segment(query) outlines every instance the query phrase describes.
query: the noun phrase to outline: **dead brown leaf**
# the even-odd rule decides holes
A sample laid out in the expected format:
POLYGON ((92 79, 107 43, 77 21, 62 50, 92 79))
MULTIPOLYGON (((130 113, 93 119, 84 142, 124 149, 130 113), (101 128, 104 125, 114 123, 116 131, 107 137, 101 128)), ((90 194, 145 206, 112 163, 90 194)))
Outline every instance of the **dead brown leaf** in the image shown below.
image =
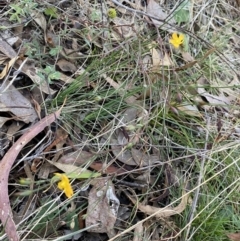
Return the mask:
POLYGON ((70 77, 71 76, 68 76, 62 73, 60 73, 60 75, 59 80, 63 81, 65 84, 69 84, 75 81, 75 79, 70 77))
POLYGON ((7 137, 9 141, 13 141, 14 137, 14 136, 18 130, 19 131, 24 125, 24 124, 25 123, 21 122, 14 121, 8 128, 7 133, 7 137))
POLYGON ((119 143, 117 140, 112 137, 111 139, 111 143, 112 151, 115 157, 120 161, 125 164, 133 166, 136 166, 137 164, 134 160, 133 158, 130 150, 125 148, 120 144, 119 143))
POLYGON ((134 231, 134 234, 133 241, 142 241, 143 239, 144 228, 142 223, 140 223, 135 227, 134 231))
POLYGON ((57 65, 61 70, 65 72, 69 72, 73 74, 74 73, 77 71, 77 67, 72 63, 64 59, 60 59, 59 61, 58 59, 57 65))
POLYGON ((45 32, 47 27, 47 23, 45 18, 43 14, 42 13, 32 9, 30 14, 34 21, 41 27, 44 32, 45 32))
POLYGON ((92 169, 98 172, 104 173, 107 174, 122 174, 127 172, 130 171, 123 168, 124 167, 119 167, 112 165, 109 166, 109 164, 106 168, 106 165, 104 163, 96 162, 96 161, 92 163, 91 162, 90 166, 92 169))
POLYGON ((0 23, 3 24, 1 25, 7 27, 7 29, 6 29, 3 31, 1 31, 1 39, 7 40, 5 41, 11 46, 16 43, 19 39, 19 36, 18 35, 14 35, 11 33, 13 32, 8 30, 11 28, 11 23, 7 22, 9 21, 4 21, 0 23), (9 29, 8 28, 9 27, 9 29))
POLYGON ((152 166, 152 165, 157 163, 163 165, 162 161, 161 163, 158 156, 153 155, 149 155, 145 154, 140 150, 135 148, 131 148, 131 153, 134 160, 138 165, 139 166, 152 166))
POLYGON ((196 105, 194 105, 191 103, 183 102, 185 103, 183 103, 180 105, 176 106, 176 108, 184 114, 191 116, 200 117, 202 117, 202 115, 198 109, 196 105))
MULTIPOLYGON (((161 26, 162 28, 162 29, 170 31, 169 30, 169 25, 167 24, 166 23, 163 27, 163 22, 168 16, 168 14, 164 12, 162 8, 158 3, 153 0, 148 0, 147 11, 146 9, 147 14, 151 15, 158 19, 163 20, 163 21, 159 21, 155 19, 152 18, 152 21, 153 23, 157 28, 161 26)), ((168 23, 173 24, 174 24, 174 20, 172 19, 168 19, 168 23)))
POLYGON ((33 19, 42 29, 44 33, 44 38, 46 43, 47 38, 46 40, 46 35, 47 23, 45 18, 43 14, 42 13, 32 9, 30 13, 30 14, 33 19))
POLYGON ((0 116, 0 128, 6 123, 4 122, 8 122, 7 121, 12 119, 13 118, 9 118, 0 116))
POLYGON ((191 62, 195 61, 195 58, 191 56, 192 55, 188 52, 183 52, 182 50, 181 54, 183 58, 184 61, 187 62, 191 62))
POLYGON ((227 234, 228 238, 232 241, 240 241, 240 233, 229 233, 231 234, 227 234))
POLYGON ((122 18, 117 17, 112 20, 114 22, 115 26, 113 26, 113 29, 117 32, 119 36, 115 35, 114 31, 113 34, 117 40, 121 37, 127 38, 131 37, 136 36, 136 34, 133 30, 133 28, 132 23, 122 18))
POLYGON ((98 156, 98 154, 92 153, 87 151, 79 150, 78 151, 72 152, 65 155, 61 157, 58 161, 58 163, 69 164, 73 164, 77 166, 82 166, 80 165, 86 164, 95 160, 98 156))
POLYGON ((150 51, 152 55, 153 68, 156 69, 156 67, 163 66, 173 66, 173 63, 169 55, 166 52, 164 55, 159 51, 161 50, 153 48, 151 49, 150 50, 150 51))
POLYGON ((110 239, 115 235, 114 230, 114 225, 116 221, 119 207, 120 203, 118 199, 115 194, 115 190, 112 181, 108 178, 99 178, 94 180, 92 189, 90 190, 88 198, 88 205, 86 217, 86 226, 88 232, 107 233, 110 239))
POLYGON ((6 65, 0 74, 0 79, 3 79, 7 74, 10 68, 11 68, 18 58, 18 56, 17 56, 13 58, 6 64, 6 65))
POLYGON ((155 214, 155 217, 160 218, 169 217, 174 215, 179 214, 186 208, 189 195, 184 192, 183 193, 181 203, 177 206, 173 208, 159 208, 152 206, 148 205, 144 205, 137 200, 131 196, 129 194, 127 191, 123 190, 124 192, 127 196, 132 202, 132 203, 136 205, 139 210, 148 215, 152 215, 155 214))
MULTIPOLYGON (((32 106, 29 100, 22 95, 13 85, 10 85, 6 91, 0 95, 0 103, 1 111, 4 112, 10 112, 15 115, 18 119, 26 123, 32 122, 36 120, 38 118, 37 114, 35 110, 32 106)), ((6 81, 4 85, 1 86, 1 89, 4 89, 9 83, 9 81, 6 81)))
POLYGON ((11 59, 15 58, 17 55, 14 49, 6 42, 2 40, 0 40, 0 51, 5 54, 5 55, 11 59))
POLYGON ((40 77, 37 73, 41 71, 40 69, 31 64, 25 64, 22 69, 22 72, 26 74, 38 87, 40 90, 47 94, 49 94, 53 95, 56 91, 51 89, 48 85, 47 81, 41 78, 40 77))
POLYGON ((69 173, 69 174, 73 173, 77 175, 81 175, 79 174, 83 173, 87 175, 90 176, 92 175, 92 172, 87 170, 86 168, 82 168, 74 165, 72 164, 65 164, 57 162, 55 162, 48 160, 48 162, 56 167, 65 173, 69 173))
POLYGON ((205 90, 206 89, 200 86, 204 86, 205 82, 206 81, 202 78, 201 77, 198 81, 199 87, 198 86, 197 91, 199 95, 204 97, 209 103, 212 107, 213 106, 221 107, 227 110, 229 109, 229 106, 231 106, 231 101, 233 101, 235 97, 233 96, 225 96, 224 93, 219 92, 219 96, 214 95, 209 93, 205 90))

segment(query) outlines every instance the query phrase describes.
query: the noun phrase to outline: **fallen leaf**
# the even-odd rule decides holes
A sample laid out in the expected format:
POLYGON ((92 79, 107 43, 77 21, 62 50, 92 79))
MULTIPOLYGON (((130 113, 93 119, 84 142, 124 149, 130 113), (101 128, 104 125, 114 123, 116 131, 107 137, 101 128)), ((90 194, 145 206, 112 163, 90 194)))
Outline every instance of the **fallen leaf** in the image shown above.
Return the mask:
POLYGON ((212 107, 213 106, 221 107, 227 110, 230 109, 227 107, 231 105, 231 101, 233 101, 235 97, 233 96, 225 96, 224 93, 222 93, 220 92, 219 96, 213 95, 209 93, 202 87, 205 83, 203 78, 201 78, 198 80, 199 88, 198 86, 197 91, 199 95, 204 97, 209 103, 212 107))
POLYGON ((13 141, 14 136, 18 130, 19 131, 24 125, 24 124, 25 123, 21 122, 14 121, 8 128, 7 133, 6 135, 8 140, 11 141, 13 141))
POLYGON ((6 123, 4 122, 8 122, 7 121, 12 119, 13 118, 9 118, 0 116, 0 128, 6 123))
POLYGON ((16 57, 17 55, 13 48, 6 42, 2 40, 0 40, 0 51, 5 54, 5 55, 11 59, 16 57))
POLYGON ((4 65, 8 62, 9 58, 7 56, 0 53, 0 65, 4 65))
MULTIPOLYGON (((32 106, 29 100, 22 95, 13 85, 10 85, 7 90, 0 95, 0 107, 2 112, 8 112, 8 111, 15 115, 18 119, 26 123, 32 122, 39 118, 38 117, 37 114, 35 110, 32 106)), ((9 83, 9 81, 6 81, 4 85, 1 86, 1 89, 5 89, 9 83)))
POLYGON ((60 59, 59 61, 58 59, 57 65, 61 70, 65 72, 69 72, 73 74, 74 73, 77 71, 77 67, 72 63, 64 59, 60 59))
POLYGON ((139 225, 138 223, 134 230, 134 234, 133 241, 141 241, 145 240, 143 238, 144 234, 144 230, 143 223, 139 223, 139 225))
POLYGON ((152 55, 152 60, 153 66, 159 66, 161 61, 160 57, 160 53, 157 49, 153 48, 151 49, 150 50, 150 51, 152 55))
POLYGON ((41 70, 33 65, 25 64, 22 69, 22 72, 26 74, 37 86, 40 90, 47 94, 49 94, 53 95, 56 91, 51 89, 48 84, 46 80, 42 79, 37 73, 41 70))
POLYGON ((127 125, 131 123, 132 124, 136 121, 138 110, 136 107, 131 107, 127 108, 124 112, 123 111, 122 118, 119 122, 122 126, 122 124, 127 125))
POLYGON ((66 143, 66 140, 68 136, 68 133, 65 128, 62 128, 60 127, 56 130, 55 135, 55 140, 57 140, 56 143, 55 148, 56 146, 56 152, 52 160, 54 162, 58 161, 59 157, 63 154, 63 147, 66 143))
POLYGON ((191 116, 200 117, 202 117, 202 115, 198 109, 197 106, 186 102, 185 102, 180 105, 176 106, 176 108, 184 114, 191 116))
POLYGON ((117 140, 112 137, 111 140, 111 148, 113 153, 116 158, 117 159, 123 163, 128 165, 135 166, 137 165, 133 158, 130 150, 125 148, 121 145, 119 144, 117 140))
POLYGON ((37 168, 42 162, 42 160, 40 159, 35 159, 31 166, 31 170, 35 173, 38 171, 37 175, 38 179, 46 180, 49 179, 49 174, 51 173, 55 173, 59 171, 59 169, 53 165, 47 162, 45 162, 40 166, 42 167, 37 170, 37 168))
POLYGON ((81 150, 77 150, 79 151, 72 152, 62 156, 58 161, 58 163, 69 164, 73 164, 77 166, 78 166, 91 162, 93 162, 98 156, 97 154, 86 151, 81 150))
POLYGON ((132 23, 122 18, 117 17, 112 20, 112 22, 116 25, 112 28, 117 32, 119 36, 116 36, 113 31, 113 33, 112 33, 116 39, 119 39, 120 37, 125 39, 128 38, 135 36, 136 36, 136 32, 133 31, 132 23))
POLYGON ((174 66, 174 64, 171 59, 169 55, 166 53, 165 52, 163 59, 161 59, 160 65, 165 66, 174 66))
POLYGON ((62 73, 60 73, 59 80, 63 81, 65 84, 69 84, 75 81, 75 79, 70 77, 71 76, 68 76, 62 73))
POLYGON ((240 233, 229 233, 231 234, 227 234, 228 238, 232 241, 240 241, 240 233))
POLYGON ((6 65, 0 74, 0 79, 3 79, 7 74, 10 68, 11 68, 18 58, 18 56, 17 56, 13 58, 6 64, 6 65))
POLYGON ((1 39, 5 39, 10 46, 11 46, 16 43, 19 39, 19 36, 17 35, 12 36, 12 34, 7 28, 5 31, 1 32, 1 39))
POLYGON ((195 58, 191 56, 192 55, 188 52, 183 52, 182 50, 181 54, 183 58, 184 61, 187 62, 191 62, 195 61, 195 58))
POLYGON ((107 233, 110 239, 115 235, 114 230, 114 225, 116 221, 119 207, 120 203, 118 199, 115 194, 114 186, 111 180, 107 177, 108 178, 103 178, 95 179, 92 188, 89 193, 88 200, 88 205, 86 217, 86 222, 85 220, 87 231, 90 232, 103 233, 107 233))
POLYGON ((47 24, 46 20, 44 16, 41 12, 31 9, 31 10, 30 14, 33 19, 42 29, 44 33, 44 38, 45 42, 47 42, 46 35, 47 24))
POLYGON ((30 13, 30 14, 33 19, 43 30, 45 32, 47 27, 47 23, 45 18, 43 14, 42 13, 32 9, 30 13))
POLYGON ((189 195, 184 192, 183 193, 181 203, 177 206, 173 208, 159 208, 152 206, 148 205, 144 205, 140 202, 131 196, 129 194, 127 191, 123 190, 124 192, 127 196, 132 202, 134 204, 135 204, 138 209, 142 212, 148 215, 155 215, 155 217, 160 218, 169 217, 174 215, 179 214, 184 211, 187 205, 187 203, 189 195))
POLYGON ((90 166, 93 170, 103 173, 101 172, 108 174, 120 174, 125 173, 129 171, 128 169, 124 169, 123 167, 120 167, 112 165, 109 166, 108 164, 107 168, 105 164, 101 162, 102 163, 98 162, 94 162, 90 164, 90 166))
MULTIPOLYGON (((164 12, 162 8, 158 3, 153 0, 148 0, 147 10, 146 8, 146 10, 147 14, 152 15, 152 16, 161 20, 164 20, 162 21, 161 21, 151 18, 151 19, 153 23, 156 27, 160 27, 164 30, 169 30, 169 26, 170 25, 162 23, 166 18, 167 20, 168 14, 164 12)), ((176 22, 172 19, 168 19, 167 22, 171 24, 173 24, 176 22)))
POLYGON ((99 173, 95 173, 90 171, 85 168, 78 167, 74 165, 70 164, 66 164, 55 162, 50 161, 48 160, 49 163, 55 166, 59 169, 66 173, 69 178, 88 178, 86 179, 93 177, 98 177, 102 175, 99 173))
POLYGON ((152 166, 152 165, 157 163, 163 165, 164 163, 160 161, 159 157, 155 155, 149 155, 145 154, 140 150, 135 148, 131 148, 131 153, 134 160, 137 164, 139 166, 152 166))
POLYGON ((152 60, 149 54, 148 54, 143 57, 141 65, 142 65, 143 71, 147 71, 152 65, 151 63, 153 62, 151 62, 152 60))

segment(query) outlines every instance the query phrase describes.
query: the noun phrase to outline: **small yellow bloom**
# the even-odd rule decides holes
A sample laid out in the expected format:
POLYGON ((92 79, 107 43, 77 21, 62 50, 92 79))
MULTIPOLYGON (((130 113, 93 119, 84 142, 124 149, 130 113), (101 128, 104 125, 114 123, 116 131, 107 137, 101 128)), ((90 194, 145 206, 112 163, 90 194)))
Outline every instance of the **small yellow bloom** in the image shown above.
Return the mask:
POLYGON ((114 18, 117 16, 116 10, 114 8, 110 8, 109 10, 108 8, 108 14, 107 12, 108 17, 113 19, 114 18))
POLYGON ((59 189, 64 191, 65 195, 69 198, 71 198, 73 195, 73 191, 70 183, 68 177, 64 174, 55 173, 56 176, 60 177, 61 180, 58 183, 58 187, 59 189))
POLYGON ((181 34, 175 33, 174 34, 173 32, 172 37, 169 41, 175 48, 179 48, 180 45, 183 44, 184 39, 184 35, 180 33, 181 34))

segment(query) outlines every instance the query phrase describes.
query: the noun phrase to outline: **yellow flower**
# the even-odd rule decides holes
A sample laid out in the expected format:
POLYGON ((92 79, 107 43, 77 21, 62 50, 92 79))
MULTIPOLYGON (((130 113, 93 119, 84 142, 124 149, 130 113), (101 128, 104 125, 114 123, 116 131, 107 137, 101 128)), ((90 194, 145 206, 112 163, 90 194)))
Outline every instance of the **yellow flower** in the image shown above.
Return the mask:
POLYGON ((58 187, 59 189, 64 191, 65 195, 69 198, 71 198, 73 195, 73 191, 70 183, 68 177, 64 174, 55 173, 56 176, 60 177, 61 180, 58 183, 58 187))
POLYGON ((181 34, 175 33, 174 34, 173 32, 172 37, 169 41, 175 48, 179 48, 180 45, 183 44, 184 39, 184 35, 180 33, 181 34))
POLYGON ((114 8, 110 8, 108 11, 107 16, 108 14, 108 17, 113 19, 114 18, 117 16, 116 10, 114 8))

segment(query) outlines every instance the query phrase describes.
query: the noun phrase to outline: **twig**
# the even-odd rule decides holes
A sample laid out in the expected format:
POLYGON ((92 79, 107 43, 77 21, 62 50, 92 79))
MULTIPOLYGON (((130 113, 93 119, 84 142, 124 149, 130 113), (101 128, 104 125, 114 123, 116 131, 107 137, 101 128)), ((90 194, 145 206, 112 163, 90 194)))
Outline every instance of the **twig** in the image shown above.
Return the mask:
POLYGON ((60 116, 61 109, 43 119, 30 128, 29 131, 19 138, 4 156, 0 164, 0 218, 4 227, 5 227, 5 231, 10 241, 19 241, 20 239, 14 222, 12 216, 12 211, 10 206, 10 202, 8 194, 8 179, 11 168, 13 164, 19 153, 22 149, 28 142, 42 131, 53 122, 60 116))

